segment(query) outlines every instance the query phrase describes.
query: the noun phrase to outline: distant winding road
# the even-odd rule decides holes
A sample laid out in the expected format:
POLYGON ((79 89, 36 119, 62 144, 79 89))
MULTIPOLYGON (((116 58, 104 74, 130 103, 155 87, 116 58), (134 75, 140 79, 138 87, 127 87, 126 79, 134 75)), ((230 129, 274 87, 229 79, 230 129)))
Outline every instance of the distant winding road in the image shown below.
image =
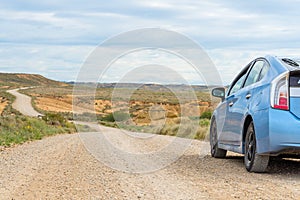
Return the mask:
MULTIPOLYGON (((21 89, 14 89, 12 90, 8 90, 7 92, 15 96, 16 98, 15 102, 13 102, 12 107, 22 113, 23 115, 32 117, 36 117, 43 114, 36 111, 33 107, 31 101, 31 97, 28 96, 20 93, 18 91, 21 89)), ((20 88, 23 89, 27 89, 25 88, 20 88)))

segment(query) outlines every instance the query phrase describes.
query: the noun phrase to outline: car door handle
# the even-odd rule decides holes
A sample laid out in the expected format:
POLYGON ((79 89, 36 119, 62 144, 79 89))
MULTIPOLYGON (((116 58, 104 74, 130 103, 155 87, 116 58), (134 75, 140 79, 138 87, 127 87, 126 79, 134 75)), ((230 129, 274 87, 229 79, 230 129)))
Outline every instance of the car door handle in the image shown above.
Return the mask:
POLYGON ((232 107, 234 103, 232 101, 231 103, 230 101, 229 106, 232 107))
POLYGON ((247 94, 246 96, 246 100, 247 99, 251 98, 251 94, 247 94))

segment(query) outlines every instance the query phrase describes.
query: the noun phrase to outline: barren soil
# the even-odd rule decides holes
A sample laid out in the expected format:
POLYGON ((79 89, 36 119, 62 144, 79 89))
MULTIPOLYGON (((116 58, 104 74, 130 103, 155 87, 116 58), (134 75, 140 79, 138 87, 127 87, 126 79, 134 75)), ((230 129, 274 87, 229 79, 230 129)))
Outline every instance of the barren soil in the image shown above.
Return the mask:
MULTIPOLYGON (((174 163, 162 169, 151 173, 141 174, 132 174, 114 170, 100 162, 87 151, 80 138, 84 137, 86 141, 93 138, 98 134, 112 134, 115 140, 119 142, 122 147, 126 146, 127 150, 135 151, 136 147, 141 145, 139 140, 124 140, 124 134, 117 129, 102 127, 102 133, 87 133, 67 135, 60 135, 29 143, 0 152, 0 199, 236 199, 299 199, 300 191, 300 162, 296 160, 277 160, 272 162, 268 173, 264 174, 247 173, 243 165, 243 158, 239 155, 231 154, 225 159, 213 159, 203 149, 207 148, 207 143, 193 140, 191 145, 181 158, 174 163)), ((149 141, 143 145, 149 150, 157 150, 157 145, 168 141, 171 137, 163 136, 157 136, 157 140, 149 141)))
POLYGON ((0 114, 1 114, 8 104, 8 101, 3 98, 0 97, 0 114))

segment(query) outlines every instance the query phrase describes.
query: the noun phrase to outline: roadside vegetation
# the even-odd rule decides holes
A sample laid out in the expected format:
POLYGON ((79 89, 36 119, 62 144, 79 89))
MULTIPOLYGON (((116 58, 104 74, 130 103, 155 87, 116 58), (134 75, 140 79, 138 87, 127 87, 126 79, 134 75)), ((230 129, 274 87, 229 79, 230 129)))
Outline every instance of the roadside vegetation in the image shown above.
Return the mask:
POLYGON ((0 90, 0 96, 7 101, 7 104, 3 110, 0 117, 0 146, 8 147, 17 144, 21 144, 27 141, 38 140, 44 137, 58 134, 67 133, 73 133, 77 131, 75 125, 67 121, 62 115, 55 113, 46 113, 42 118, 42 119, 23 116, 16 110, 12 108, 12 103, 16 98, 3 90, 0 90))
POLYGON ((28 141, 39 140, 45 137, 61 134, 81 132, 85 132, 94 131, 89 126, 81 125, 76 125, 76 127, 74 123, 68 121, 66 117, 58 113, 47 113, 41 118, 36 118, 24 116, 9 106, 4 112, 0 117, 0 146, 8 147, 17 144, 21 144, 28 141))
POLYGON ((143 132, 182 137, 202 140, 207 138, 211 115, 213 108, 217 102, 213 102, 207 88, 196 88, 195 93, 198 101, 193 101, 189 92, 184 86, 179 86, 171 90, 157 85, 151 86, 144 86, 138 89, 134 90, 128 84, 128 87, 117 88, 105 87, 98 87, 94 96, 86 93, 83 86, 83 94, 78 97, 76 106, 83 108, 82 112, 77 113, 73 113, 73 87, 40 87, 23 90, 22 92, 33 97, 33 105, 39 112, 43 113, 52 112, 59 113, 69 120, 86 121, 97 121, 102 125, 138 132, 143 132), (154 120, 151 116, 152 108, 160 107, 163 113, 163 117, 157 117, 155 112, 154 120), (94 106, 95 110, 91 110, 91 99, 94 99, 94 106), (182 113, 181 106, 183 106, 187 113, 182 113), (201 111, 198 117, 196 113, 196 111, 201 111), (172 92, 177 91, 176 95, 172 92), (131 94, 128 100, 128 94, 131 94), (181 99, 180 105, 178 99, 181 99))
POLYGON ((0 95, 8 100, 9 103, 1 114, 0 119, 0 146, 8 147, 17 144, 21 144, 27 141, 38 140, 44 137, 64 133, 72 133, 77 131, 74 124, 69 122, 62 116, 58 114, 46 114, 42 119, 23 116, 17 111, 13 109, 11 105, 15 97, 1 90, 0 95))
POLYGON ((50 136, 58 134, 67 133, 72 133, 77 131, 74 125, 68 122, 61 124, 56 121, 51 122, 35 118, 32 118, 19 115, 11 115, 7 116, 0 116, 0 146, 10 146, 16 144, 20 144, 29 141, 42 139, 43 137, 50 136))
POLYGON ((105 117, 99 118, 99 123, 102 125, 111 127, 118 128, 135 132, 141 132, 157 134, 163 135, 176 136, 186 138, 203 140, 207 139, 210 123, 211 111, 206 111, 199 117, 185 117, 177 118, 171 123, 164 123, 151 125, 143 125, 139 126, 130 122, 130 117, 127 113, 117 112, 109 114, 105 117))

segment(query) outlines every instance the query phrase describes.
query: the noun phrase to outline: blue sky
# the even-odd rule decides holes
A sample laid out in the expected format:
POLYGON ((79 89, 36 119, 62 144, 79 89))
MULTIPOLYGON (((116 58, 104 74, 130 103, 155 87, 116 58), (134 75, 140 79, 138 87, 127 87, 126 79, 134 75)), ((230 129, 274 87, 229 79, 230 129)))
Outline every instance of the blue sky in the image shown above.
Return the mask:
MULTIPOLYGON (((1 0, 0 5, 0 72, 15 72, 38 73, 57 80, 75 80, 80 68, 90 53, 103 41, 122 32, 141 28, 156 27, 179 32, 194 40, 206 50, 219 70, 226 85, 236 74, 239 70, 255 57, 269 54, 298 56, 300 52, 299 0, 251 1, 223 0, 203 1, 185 0, 155 0, 147 1, 135 0, 119 1, 115 0, 109 1, 89 0, 85 1, 73 0, 45 0, 41 1, 31 0, 1 0)), ((132 56, 126 62, 130 62, 136 56, 132 56)), ((197 79, 195 78, 190 82, 197 83, 197 79)))

